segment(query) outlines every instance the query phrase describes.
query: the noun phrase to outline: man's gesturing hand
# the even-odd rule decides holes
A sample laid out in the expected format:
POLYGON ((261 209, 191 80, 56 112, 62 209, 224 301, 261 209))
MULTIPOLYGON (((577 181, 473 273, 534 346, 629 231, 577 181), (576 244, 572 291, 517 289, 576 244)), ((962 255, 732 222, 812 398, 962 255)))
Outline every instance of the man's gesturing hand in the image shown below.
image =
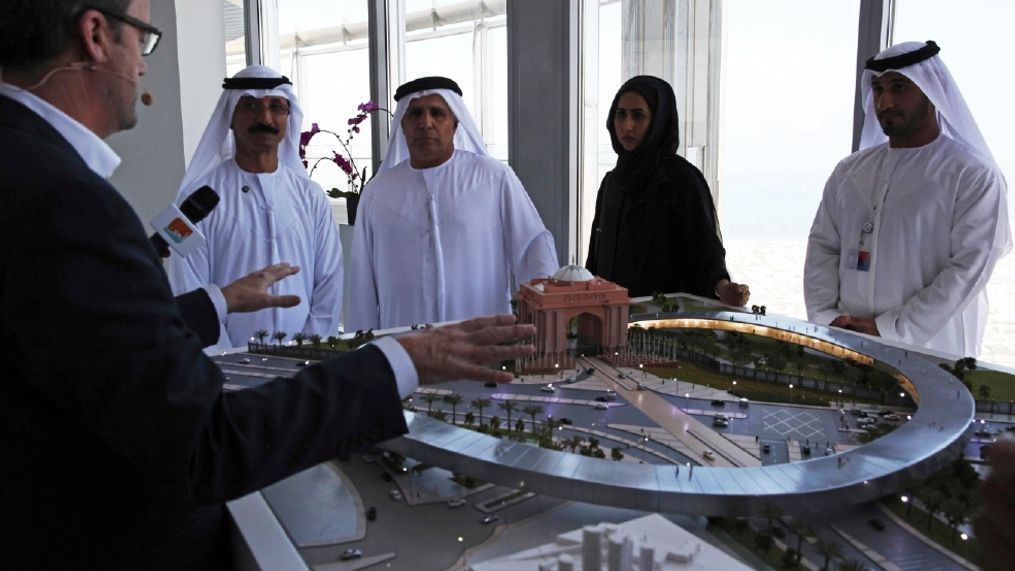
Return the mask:
POLYGON ((514 376, 509 372, 490 369, 483 365, 504 360, 529 356, 535 352, 532 344, 514 345, 499 345, 505 343, 533 337, 537 331, 533 325, 518 325, 510 314, 490 317, 478 318, 447 326, 428 329, 421 333, 397 337, 397 341, 405 348, 416 368, 421 385, 465 378, 481 381, 510 382, 514 376))
POLYGON ((299 272, 299 267, 292 266, 286 263, 272 265, 251 273, 220 289, 226 301, 228 313, 241 313, 252 312, 271 307, 292 307, 298 305, 300 301, 299 296, 291 295, 278 296, 267 293, 267 289, 276 282, 299 272))

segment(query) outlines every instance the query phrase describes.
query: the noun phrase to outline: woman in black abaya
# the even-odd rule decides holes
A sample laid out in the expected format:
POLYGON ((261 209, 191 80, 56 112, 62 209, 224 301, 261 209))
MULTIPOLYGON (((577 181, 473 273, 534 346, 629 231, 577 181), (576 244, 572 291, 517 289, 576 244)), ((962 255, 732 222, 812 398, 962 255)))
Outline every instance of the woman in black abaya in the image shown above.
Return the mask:
POLYGON ((731 282, 725 266, 725 250, 722 243, 713 201, 705 179, 698 169, 676 153, 679 139, 675 97, 670 84, 653 76, 637 76, 627 81, 619 90, 610 109, 607 127, 618 158, 616 167, 604 177, 598 193, 586 267, 594 274, 626 287, 632 297, 664 293, 684 292, 717 299, 732 305, 743 306, 749 299, 749 286, 731 282))

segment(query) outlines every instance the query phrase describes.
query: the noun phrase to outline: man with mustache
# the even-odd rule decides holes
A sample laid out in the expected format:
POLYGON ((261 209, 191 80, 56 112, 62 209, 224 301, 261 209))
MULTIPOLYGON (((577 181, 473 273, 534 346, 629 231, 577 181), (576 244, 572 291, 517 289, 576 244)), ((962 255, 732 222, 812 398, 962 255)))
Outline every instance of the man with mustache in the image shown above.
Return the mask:
POLYGON ((980 351, 988 308, 984 289, 996 263, 1011 247, 1005 180, 946 66, 937 54, 941 49, 933 42, 906 42, 887 49, 867 61, 862 79, 866 113, 859 151, 840 162, 829 178, 810 233, 804 273, 805 298, 809 320, 895 340, 955 356, 976 356, 980 351))
POLYGON ((462 91, 454 81, 441 77, 423 77, 400 86, 394 95, 397 103, 386 159, 363 193, 352 245, 347 330, 372 329, 460 319, 510 311, 509 301, 518 284, 536 277, 546 277, 559 269, 553 239, 511 167, 491 157, 461 97, 462 91))
POLYGON ((310 180, 298 154, 302 116, 290 81, 267 66, 253 65, 224 80, 224 90, 181 185, 178 200, 180 204, 201 185, 210 185, 222 198, 217 208, 198 225, 207 242, 189 256, 171 256, 168 269, 174 291, 180 292, 215 283, 227 283, 257 267, 285 262, 301 267, 301 273, 273 286, 273 293, 300 296, 300 305, 289 309, 275 308, 244 314, 232 314, 225 318, 217 349, 246 345, 257 330, 324 336, 336 335, 342 302, 342 248, 327 197, 319 185, 310 180))

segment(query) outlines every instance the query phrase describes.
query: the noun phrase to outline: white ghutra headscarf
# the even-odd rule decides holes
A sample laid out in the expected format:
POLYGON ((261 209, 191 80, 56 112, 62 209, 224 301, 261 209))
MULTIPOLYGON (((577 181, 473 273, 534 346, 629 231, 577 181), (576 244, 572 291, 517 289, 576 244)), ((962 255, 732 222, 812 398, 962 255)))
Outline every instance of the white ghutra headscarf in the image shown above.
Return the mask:
POLYGON ((905 42, 887 48, 866 62, 861 84, 864 91, 864 103, 865 117, 859 149, 863 150, 886 142, 888 138, 882 130, 875 113, 871 80, 891 70, 903 75, 921 89, 936 109, 942 133, 959 142, 989 164, 996 166, 993 156, 955 82, 947 67, 937 54, 941 50, 933 41, 923 42, 905 42))
POLYGON ((402 120, 410 104, 413 100, 433 94, 440 95, 448 105, 458 122, 453 142, 454 149, 470 151, 479 155, 488 155, 485 143, 460 94, 460 90, 454 82, 446 78, 434 77, 425 77, 406 83, 398 88, 395 98, 397 103, 392 122, 392 127, 385 157, 378 169, 378 174, 395 167, 410 158, 409 151, 401 125, 402 120))
POLYGON ((238 72, 231 78, 225 80, 223 90, 180 186, 181 191, 192 191, 194 183, 227 159, 235 156, 235 141, 230 127, 236 107, 241 97, 248 96, 260 99, 269 96, 285 97, 289 101, 290 110, 286 135, 279 147, 279 160, 301 175, 308 176, 299 155, 300 130, 302 126, 303 115, 297 103, 295 93, 289 80, 268 66, 252 65, 238 72), (265 87, 252 87, 261 80, 265 87), (246 82, 236 80, 252 80, 246 82))

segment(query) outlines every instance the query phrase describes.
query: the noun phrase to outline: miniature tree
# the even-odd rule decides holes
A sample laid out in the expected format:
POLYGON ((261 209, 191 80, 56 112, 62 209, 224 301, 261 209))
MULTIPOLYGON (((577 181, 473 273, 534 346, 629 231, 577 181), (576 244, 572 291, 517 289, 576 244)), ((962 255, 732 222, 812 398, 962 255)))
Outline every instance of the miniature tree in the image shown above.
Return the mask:
POLYGON ((322 342, 322 336, 318 334, 312 334, 309 338, 311 345, 315 348, 319 348, 322 342))
POLYGON ((293 340, 298 347, 302 346, 303 342, 306 338, 305 334, 301 332, 297 332, 292 335, 293 340))
POLYGON ((454 393, 447 395, 442 400, 452 406, 452 412, 451 416, 452 424, 456 424, 456 414, 457 406, 461 404, 464 398, 459 394, 454 393))
POLYGON ((847 559, 842 559, 838 566, 838 571, 868 571, 867 566, 863 562, 856 559, 846 558, 847 559))
POLYGON ((497 416, 493 416, 490 420, 489 425, 491 431, 495 431, 499 429, 501 423, 501 419, 497 416))
POLYGON ((467 426, 472 426, 475 422, 475 415, 469 410, 464 416, 464 424, 467 426))
POLYGON ((272 339, 276 341, 278 346, 280 347, 283 340, 287 337, 287 333, 279 331, 277 331, 272 334, 272 339))
POLYGON ((809 537, 814 537, 815 535, 813 528, 807 523, 799 519, 795 519, 790 523, 790 527, 793 533, 797 535, 796 562, 800 562, 801 553, 803 542, 809 537))
POLYGON ((620 461, 623 459, 624 455, 620 447, 612 447, 611 450, 611 456, 612 460, 616 461, 620 461))
POLYGON ((268 331, 263 329, 259 329, 254 332, 254 336, 259 340, 259 343, 264 344, 265 339, 268 337, 269 333, 268 331))
POLYGON ((776 520, 780 519, 784 514, 783 509, 779 506, 769 502, 765 502, 760 509, 761 516, 767 520, 767 529, 770 531, 774 529, 776 520))
POLYGON ((991 393, 991 386, 984 384, 979 385, 979 395, 982 399, 989 400, 991 393))
POLYGON ((509 433, 511 429, 511 413, 515 410, 516 404, 513 400, 508 400, 498 404, 498 408, 506 412, 507 420, 505 425, 509 433))
POLYGON ((531 420, 531 433, 534 434, 536 433, 536 416, 543 412, 543 407, 538 405, 528 405, 523 408, 522 412, 530 416, 531 420))
POLYGON ((479 426, 482 427, 483 425, 483 409, 488 407, 491 405, 491 401, 488 399, 477 398, 470 402, 470 406, 471 406, 479 411, 479 426))
POLYGON ((822 569, 827 571, 832 560, 840 556, 842 552, 840 546, 836 543, 826 541, 821 538, 817 538, 814 545, 817 550, 825 559, 822 569))
POLYGON ((763 554, 767 554, 774 546, 774 539, 770 531, 764 530, 755 534, 755 548, 763 554))
POLYGON ((427 404, 427 414, 432 417, 432 405, 434 401, 438 400, 438 395, 431 393, 426 393, 421 397, 427 404))

